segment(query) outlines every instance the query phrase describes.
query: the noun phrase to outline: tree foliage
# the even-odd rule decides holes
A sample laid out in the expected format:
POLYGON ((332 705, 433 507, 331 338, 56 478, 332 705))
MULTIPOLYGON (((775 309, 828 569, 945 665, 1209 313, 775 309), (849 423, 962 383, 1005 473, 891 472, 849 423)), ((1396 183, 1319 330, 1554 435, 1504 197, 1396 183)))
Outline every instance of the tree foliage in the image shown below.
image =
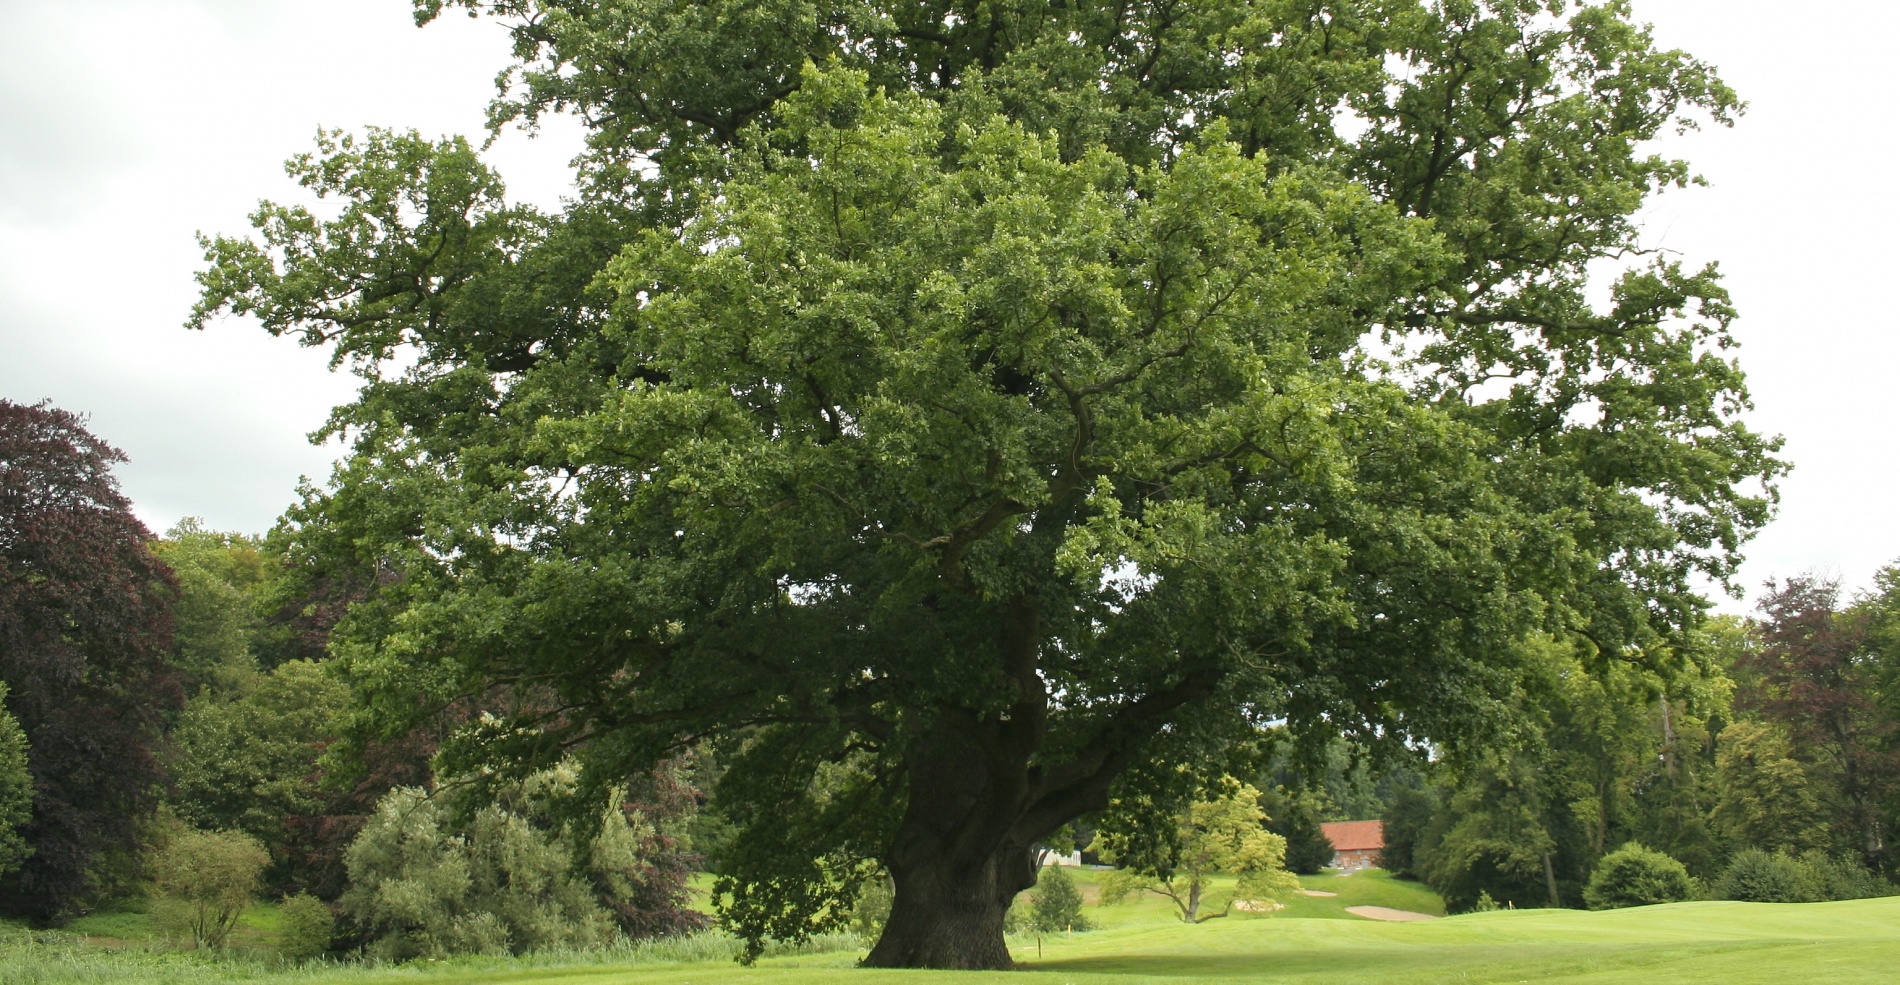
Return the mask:
POLYGON ((1336 854, 1334 846, 1324 833, 1319 811, 1312 797, 1276 791, 1264 796, 1262 807, 1268 829, 1286 841, 1286 867, 1293 872, 1305 875, 1316 874, 1331 865, 1336 854))
POLYGON ((69 917, 98 891, 97 867, 109 855, 128 857, 135 847, 138 820, 150 814, 163 775, 154 750, 167 717, 183 699, 169 664, 175 581, 147 546, 153 537, 133 515, 110 470, 124 455, 87 431, 80 417, 44 404, 23 405, 0 399, 0 679, 8 688, 4 707, 25 734, 33 792, 31 818, 16 830, 32 851, 21 866, 0 880, 0 911, 50 921, 69 917))
POLYGON ((1434 789, 1407 787, 1396 791, 1393 800, 1383 813, 1382 826, 1384 846, 1381 852, 1381 866, 1396 875, 1413 878, 1418 878, 1420 865, 1417 851, 1440 806, 1434 789))
POLYGON ((254 538, 206 530, 198 519, 185 518, 152 547, 178 581, 179 594, 174 609, 176 654, 172 660, 191 694, 207 688, 227 691, 242 688, 256 666, 255 639, 261 627, 256 610, 256 595, 271 573, 270 559, 254 538))
POLYGON ((1582 904, 1595 868, 1618 845, 1633 841, 1663 846, 1694 872, 1707 876, 1719 871, 1723 851, 1712 821, 1711 792, 1721 787, 1714 736, 1728 715, 1731 686, 1723 665, 1735 625, 1711 621, 1647 666, 1631 660, 1592 670, 1589 650, 1552 637, 1524 641, 1527 674, 1521 680, 1519 734, 1478 756, 1445 761, 1435 796, 1406 798, 1404 815, 1388 826, 1388 866, 1404 865, 1433 884, 1455 909, 1470 908, 1481 893, 1514 906, 1582 904))
POLYGON ((320 756, 340 728, 349 697, 346 687, 317 664, 299 660, 283 663, 266 674, 252 671, 229 691, 211 689, 190 701, 173 733, 170 769, 172 788, 168 801, 179 818, 198 827, 241 830, 261 840, 274 854, 272 885, 279 889, 320 884, 323 848, 316 820, 332 813, 340 798, 321 788, 320 756))
POLYGON ((1501 732, 1529 633, 1586 641, 1592 662, 1659 661, 1701 613, 1694 573, 1725 577, 1771 505, 1772 445, 1739 422, 1748 398, 1728 348, 1729 300, 1713 272, 1652 257, 1605 283, 1594 264, 1641 255, 1632 217, 1654 191, 1689 180, 1687 166, 1641 149, 1663 127, 1729 120, 1736 98, 1700 61, 1656 48, 1622 3, 1511 0, 1176 3, 416 0, 421 22, 455 6, 504 19, 517 42, 495 123, 574 111, 590 129, 573 202, 554 216, 513 204, 467 142, 380 131, 327 135, 290 172, 330 207, 261 206, 256 239, 210 238, 193 325, 235 311, 351 363, 367 385, 332 421, 355 451, 290 517, 294 568, 365 590, 332 644, 365 695, 363 731, 394 730, 459 701, 492 713, 443 749, 447 763, 535 768, 572 753, 602 788, 696 742, 717 741, 730 764, 716 795, 742 830, 722 870, 727 921, 751 943, 835 926, 869 873, 889 871, 897 898, 871 964, 1004 967, 1003 912, 1034 877, 1033 847, 1079 814, 1106 809, 1126 776, 1227 769, 1218 754, 1277 718, 1314 742, 1330 731, 1458 744, 1501 732))
POLYGON ((554 945, 580 945, 603 942, 613 926, 584 883, 573 874, 570 854, 522 817, 492 805, 481 810, 463 834, 456 831, 442 806, 417 789, 392 790, 347 853, 352 888, 340 899, 344 909, 371 939, 370 953, 393 960, 464 953, 503 954, 554 945))
POLYGON ((1826 839, 1822 813, 1805 766, 1795 759, 1787 733, 1771 723, 1740 721, 1723 730, 1718 747, 1716 792, 1710 816, 1719 834, 1732 844, 1768 851, 1801 851, 1821 847, 1826 839))

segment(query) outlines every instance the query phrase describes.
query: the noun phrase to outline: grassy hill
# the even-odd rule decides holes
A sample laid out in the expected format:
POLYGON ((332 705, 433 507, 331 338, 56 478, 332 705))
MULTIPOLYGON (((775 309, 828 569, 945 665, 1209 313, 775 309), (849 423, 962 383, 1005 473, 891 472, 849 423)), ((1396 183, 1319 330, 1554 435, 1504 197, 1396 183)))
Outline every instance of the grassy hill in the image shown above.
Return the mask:
MULTIPOLYGON (((749 970, 717 958, 726 948, 682 945, 626 955, 475 959, 383 969, 322 967, 273 971, 254 961, 207 965, 188 956, 76 950, 62 960, 0 944, 0 980, 48 985, 87 982, 161 983, 258 981, 279 984, 389 985, 475 982, 514 985, 792 985, 839 981, 861 985, 1011 982, 1027 985, 1177 985, 1187 982, 1278 983, 1399 983, 1560 982, 1587 985, 1695 983, 1891 982, 1900 963, 1900 898, 1813 904, 1688 903, 1608 912, 1534 911, 1496 912, 1405 924, 1365 921, 1343 912, 1346 906, 1368 904, 1427 911, 1435 901, 1424 888, 1376 873, 1308 878, 1306 886, 1340 895, 1304 898, 1277 915, 1238 914, 1196 926, 1181 925, 1157 899, 1086 909, 1105 926, 1101 931, 1044 938, 1016 942, 1023 971, 1008 973, 898 973, 855 970, 856 950, 772 958, 749 970)), ((1093 895, 1095 876, 1083 875, 1084 895, 1093 895)))

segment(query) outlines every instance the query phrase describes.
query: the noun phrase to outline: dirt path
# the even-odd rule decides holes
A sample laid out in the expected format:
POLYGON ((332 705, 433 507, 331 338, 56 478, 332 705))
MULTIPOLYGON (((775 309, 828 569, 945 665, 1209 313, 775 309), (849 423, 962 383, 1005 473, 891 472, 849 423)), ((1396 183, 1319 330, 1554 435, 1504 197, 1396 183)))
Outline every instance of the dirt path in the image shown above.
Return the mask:
POLYGON ((1428 914, 1379 906, 1359 905, 1345 908, 1346 912, 1367 919, 1395 922, 1434 920, 1439 918, 1428 914))

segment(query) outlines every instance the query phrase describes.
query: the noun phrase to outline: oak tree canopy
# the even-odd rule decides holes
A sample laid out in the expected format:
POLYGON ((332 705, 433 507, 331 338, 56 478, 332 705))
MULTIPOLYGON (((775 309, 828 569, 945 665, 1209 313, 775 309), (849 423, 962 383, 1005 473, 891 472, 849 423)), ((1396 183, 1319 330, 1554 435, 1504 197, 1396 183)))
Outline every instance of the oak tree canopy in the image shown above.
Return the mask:
POLYGON ((1688 166, 1645 149, 1663 128, 1729 121, 1738 100, 1700 60, 1657 48, 1623 3, 1556 0, 415 0, 420 23, 458 8, 507 23, 516 54, 490 115, 496 128, 573 112, 588 126, 571 199, 555 214, 514 204, 468 142, 386 131, 326 135, 289 170, 321 205, 262 205, 252 238, 210 238, 193 326, 232 311, 348 362, 365 385, 330 425, 353 451, 286 521, 301 570, 378 586, 338 624, 330 646, 364 694, 363 731, 399 730, 447 708, 465 716, 439 765, 460 775, 519 775, 568 757, 602 789, 696 743, 719 751, 718 804, 740 830, 719 871, 726 918, 755 945, 832 926, 880 866, 895 879, 895 906, 870 965, 1007 968, 1002 919, 1044 837, 1138 789, 1156 805, 1266 727, 1455 746, 1505 729, 1523 639, 1542 633, 1602 661, 1666 661, 1703 608, 1694 579, 1727 576, 1772 505, 1773 444, 1741 423, 1748 400, 1727 329, 1733 313, 1715 271, 1644 250, 1633 217, 1654 192, 1690 181, 1688 166))

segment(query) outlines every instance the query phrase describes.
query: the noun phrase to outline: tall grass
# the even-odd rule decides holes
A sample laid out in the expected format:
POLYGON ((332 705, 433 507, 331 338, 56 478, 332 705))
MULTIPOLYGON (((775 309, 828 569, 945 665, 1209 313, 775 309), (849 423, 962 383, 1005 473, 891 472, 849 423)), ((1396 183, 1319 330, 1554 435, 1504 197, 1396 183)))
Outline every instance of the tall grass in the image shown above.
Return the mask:
MULTIPOLYGON (((418 961, 397 965, 352 959, 291 963, 265 951, 176 951, 153 945, 104 948, 70 932, 0 931, 0 982, 12 985, 186 985, 255 982, 288 985, 340 982, 374 970, 379 978, 452 979, 470 972, 605 966, 733 961, 741 951, 740 941, 717 932, 642 941, 619 940, 603 947, 551 949, 514 957, 461 957, 438 961, 418 961)), ((833 934, 795 946, 779 945, 768 949, 767 956, 834 953, 861 950, 864 942, 854 934, 833 934)))

